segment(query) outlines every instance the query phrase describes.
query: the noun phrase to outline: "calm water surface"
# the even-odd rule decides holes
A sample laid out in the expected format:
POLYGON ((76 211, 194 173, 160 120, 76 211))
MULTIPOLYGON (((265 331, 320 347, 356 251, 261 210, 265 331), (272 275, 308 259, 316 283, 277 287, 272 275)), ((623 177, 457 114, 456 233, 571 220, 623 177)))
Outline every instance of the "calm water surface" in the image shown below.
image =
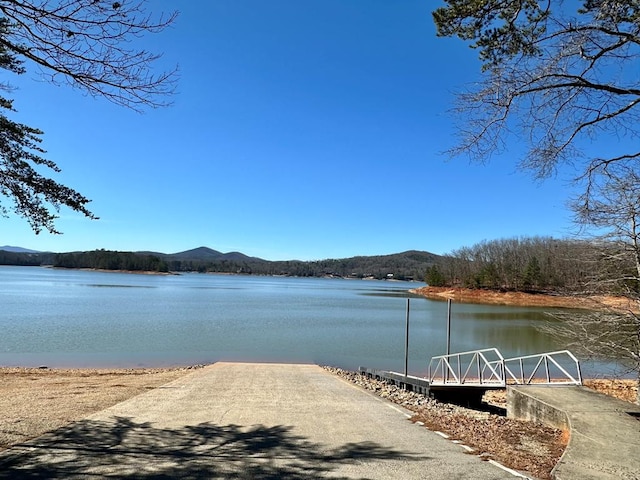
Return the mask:
MULTIPOLYGON (((424 374, 429 357, 445 353, 447 304, 409 295, 408 290, 422 284, 402 282, 239 276, 196 274, 164 276, 49 269, 36 267, 0 267, 0 365, 73 367, 86 366, 159 366, 210 363, 217 361, 248 361, 327 364, 352 369, 362 366, 402 371, 404 367, 405 326, 407 298, 411 297, 409 367, 411 373, 424 374)), ((536 330, 536 325, 546 320, 542 309, 454 304, 452 319, 452 352, 497 346, 506 357, 554 350, 562 347, 536 330)))

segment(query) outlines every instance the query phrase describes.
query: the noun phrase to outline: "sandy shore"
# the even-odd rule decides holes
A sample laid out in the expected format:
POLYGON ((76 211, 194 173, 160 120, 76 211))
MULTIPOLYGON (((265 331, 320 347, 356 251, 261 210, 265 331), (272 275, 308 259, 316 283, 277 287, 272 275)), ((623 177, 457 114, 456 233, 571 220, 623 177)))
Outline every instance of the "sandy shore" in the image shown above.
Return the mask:
POLYGON ((10 367, 0 369, 0 446, 1 450, 60 427, 144 392, 172 381, 190 372, 193 367, 185 368, 107 369, 47 369, 10 367))

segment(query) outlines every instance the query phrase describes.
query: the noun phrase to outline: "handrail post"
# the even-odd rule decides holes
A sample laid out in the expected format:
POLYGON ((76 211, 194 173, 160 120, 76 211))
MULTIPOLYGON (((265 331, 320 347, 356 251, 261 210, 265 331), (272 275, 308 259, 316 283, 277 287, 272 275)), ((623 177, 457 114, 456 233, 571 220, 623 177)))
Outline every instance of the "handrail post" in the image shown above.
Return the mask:
POLYGON ((523 384, 524 384, 524 369, 523 360, 521 357, 519 361, 520 369, 520 383, 523 384))
POLYGON ((450 355, 451 325, 451 308, 452 300, 448 298, 447 303, 447 327, 446 332, 447 340, 446 351, 446 355, 450 355))
POLYGON ((550 373, 549 368, 548 355, 545 355, 544 357, 545 369, 546 375, 546 379, 547 383, 550 383, 550 373))
POLYGON ((405 350, 404 367, 404 371, 405 383, 407 378, 408 372, 408 360, 409 338, 409 326, 410 304, 410 298, 407 298, 406 313, 406 321, 405 344, 405 350))
POLYGON ((582 384, 582 377, 581 368, 579 363, 576 358, 576 366, 578 377, 578 381, 581 386, 582 384))

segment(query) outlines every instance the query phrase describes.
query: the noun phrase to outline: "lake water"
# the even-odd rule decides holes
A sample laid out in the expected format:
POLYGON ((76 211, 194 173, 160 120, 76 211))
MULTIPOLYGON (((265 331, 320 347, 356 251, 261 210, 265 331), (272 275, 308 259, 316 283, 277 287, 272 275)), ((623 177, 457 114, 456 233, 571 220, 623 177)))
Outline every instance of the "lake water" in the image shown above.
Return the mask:
MULTIPOLYGON (((447 304, 409 295, 408 290, 422 284, 403 282, 333 279, 319 279, 192 274, 165 276, 0 266, 0 366, 99 367, 169 366, 211 363, 217 361, 247 361, 326 364, 351 369, 362 366, 403 371, 407 298, 411 298, 410 317, 409 372, 424 375, 430 356, 445 354, 447 304)), ((496 346, 506 356, 532 354, 564 348, 537 330, 536 325, 545 320, 544 309, 453 304, 451 352, 457 352, 496 346)))

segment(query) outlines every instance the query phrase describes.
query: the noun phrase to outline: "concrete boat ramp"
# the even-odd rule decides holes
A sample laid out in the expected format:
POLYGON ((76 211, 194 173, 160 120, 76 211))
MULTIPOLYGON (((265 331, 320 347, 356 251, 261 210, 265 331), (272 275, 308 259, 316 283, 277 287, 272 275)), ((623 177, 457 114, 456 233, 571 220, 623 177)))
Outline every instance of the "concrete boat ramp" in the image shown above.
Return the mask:
POLYGON ((313 365, 248 364, 216 363, 155 389, 0 454, 0 478, 42 479, 46 478, 227 479, 302 479, 325 478, 358 479, 514 479, 512 474, 465 451, 459 446, 408 420, 409 412, 376 397, 313 365))

